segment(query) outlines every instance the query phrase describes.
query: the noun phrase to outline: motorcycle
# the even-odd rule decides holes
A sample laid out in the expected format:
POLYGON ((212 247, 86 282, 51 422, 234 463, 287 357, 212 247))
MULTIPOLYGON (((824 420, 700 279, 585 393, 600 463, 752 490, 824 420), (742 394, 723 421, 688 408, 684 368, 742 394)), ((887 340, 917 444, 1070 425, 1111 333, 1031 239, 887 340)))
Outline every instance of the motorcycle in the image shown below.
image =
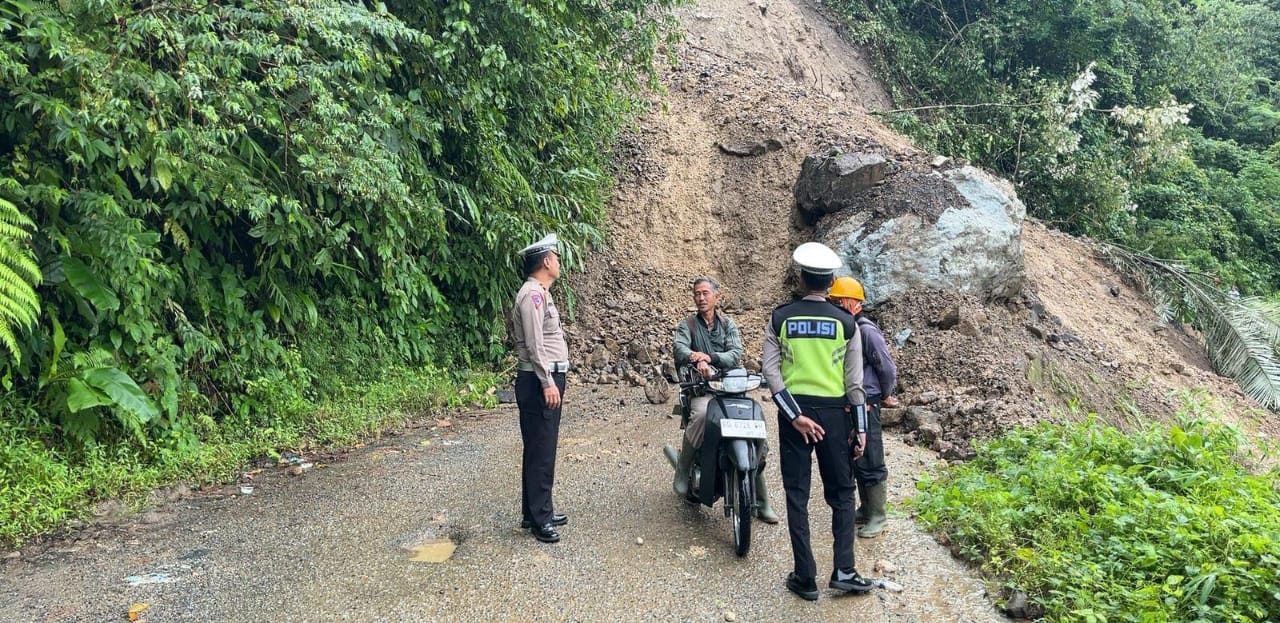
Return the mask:
POLYGON ((680 399, 674 410, 681 416, 681 429, 686 428, 690 417, 693 397, 709 394, 704 441, 689 474, 688 501, 713 507, 716 501, 723 498, 725 516, 731 520, 735 553, 744 557, 750 548, 752 519, 756 510, 756 474, 764 468, 767 434, 762 406, 745 393, 760 387, 763 377, 738 367, 705 379, 693 371, 686 371, 685 380, 680 382, 680 399))

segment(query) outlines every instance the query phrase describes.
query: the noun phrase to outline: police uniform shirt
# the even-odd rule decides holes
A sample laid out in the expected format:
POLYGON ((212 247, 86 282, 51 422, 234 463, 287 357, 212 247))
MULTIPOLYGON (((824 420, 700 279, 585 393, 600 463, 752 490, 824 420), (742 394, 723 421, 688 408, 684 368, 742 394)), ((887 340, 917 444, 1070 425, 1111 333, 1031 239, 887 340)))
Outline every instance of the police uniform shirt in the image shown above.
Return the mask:
POLYGON ((517 356, 520 362, 531 364, 542 386, 546 388, 555 385, 550 368, 553 362, 566 362, 568 358, 568 349, 556 307, 550 294, 537 279, 529 277, 518 292, 513 309, 513 329, 517 356))
MULTIPOLYGON (((797 301, 777 308, 768 325, 763 346, 762 368, 771 391, 778 392, 788 388, 795 397, 838 398, 842 392, 849 404, 860 405, 865 403, 861 336, 852 317, 832 305, 821 295, 808 295, 797 301), (784 359, 788 366, 796 365, 793 354, 784 350, 775 320, 781 319, 784 323, 789 312, 807 319, 822 315, 846 326, 843 332, 847 342, 843 355, 843 388, 820 388, 809 384, 813 381, 822 382, 816 378, 826 375, 805 375, 806 384, 801 387, 787 387, 784 378, 802 370, 795 370, 784 376, 783 367, 784 359)), ((834 330, 823 323, 807 323, 798 329, 829 332, 834 330)), ((802 337, 792 334, 791 338, 802 337)))

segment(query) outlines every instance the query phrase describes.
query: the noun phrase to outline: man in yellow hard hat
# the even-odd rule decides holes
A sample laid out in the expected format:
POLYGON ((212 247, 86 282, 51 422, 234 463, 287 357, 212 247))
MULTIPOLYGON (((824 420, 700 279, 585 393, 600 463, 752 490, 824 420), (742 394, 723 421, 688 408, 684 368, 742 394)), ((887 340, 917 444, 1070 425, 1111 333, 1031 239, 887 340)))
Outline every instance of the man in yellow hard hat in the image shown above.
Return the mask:
POLYGON ((880 328, 863 313, 865 292, 862 284, 854 278, 845 276, 836 279, 828 295, 829 301, 854 316, 862 337, 863 384, 868 408, 867 444, 862 456, 855 460, 853 470, 860 502, 855 519, 859 527, 857 533, 859 537, 872 538, 883 532, 886 520, 886 483, 888 472, 885 462, 880 420, 880 405, 893 407, 898 405, 893 395, 896 383, 897 370, 880 328))

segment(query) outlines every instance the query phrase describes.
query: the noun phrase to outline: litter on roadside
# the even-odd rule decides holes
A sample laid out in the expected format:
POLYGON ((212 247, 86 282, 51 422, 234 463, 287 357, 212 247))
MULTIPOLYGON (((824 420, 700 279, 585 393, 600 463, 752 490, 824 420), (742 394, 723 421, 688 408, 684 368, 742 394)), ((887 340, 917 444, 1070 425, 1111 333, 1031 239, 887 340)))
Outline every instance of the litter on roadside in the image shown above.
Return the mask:
POLYGON ((126 576, 123 580, 131 586, 135 586, 168 583, 174 581, 173 577, 166 573, 148 573, 146 574, 126 576))
POLYGON ((903 585, 891 580, 883 578, 879 578, 871 580, 877 587, 894 592, 902 592, 904 589, 903 585))

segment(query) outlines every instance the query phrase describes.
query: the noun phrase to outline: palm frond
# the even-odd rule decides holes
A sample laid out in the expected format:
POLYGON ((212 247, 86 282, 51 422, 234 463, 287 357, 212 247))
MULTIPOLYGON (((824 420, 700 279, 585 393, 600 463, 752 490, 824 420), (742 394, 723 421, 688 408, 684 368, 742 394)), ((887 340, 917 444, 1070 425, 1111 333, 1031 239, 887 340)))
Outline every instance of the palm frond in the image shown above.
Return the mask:
POLYGON ((1210 361, 1218 372, 1237 381, 1244 392, 1272 411, 1280 411, 1280 305, 1254 298, 1242 297, 1219 289, 1211 276, 1196 271, 1181 262, 1159 259, 1145 253, 1113 244, 1099 243, 1102 254, 1118 269, 1138 280, 1167 319, 1188 322, 1201 331, 1210 361))
POLYGON ((9 202, 0 198, 0 345, 12 355, 15 361, 21 361, 21 352, 17 342, 18 333, 29 329, 36 324, 39 312, 39 298, 34 289, 41 279, 40 269, 26 244, 31 235, 28 229, 34 227, 34 223, 9 202))

